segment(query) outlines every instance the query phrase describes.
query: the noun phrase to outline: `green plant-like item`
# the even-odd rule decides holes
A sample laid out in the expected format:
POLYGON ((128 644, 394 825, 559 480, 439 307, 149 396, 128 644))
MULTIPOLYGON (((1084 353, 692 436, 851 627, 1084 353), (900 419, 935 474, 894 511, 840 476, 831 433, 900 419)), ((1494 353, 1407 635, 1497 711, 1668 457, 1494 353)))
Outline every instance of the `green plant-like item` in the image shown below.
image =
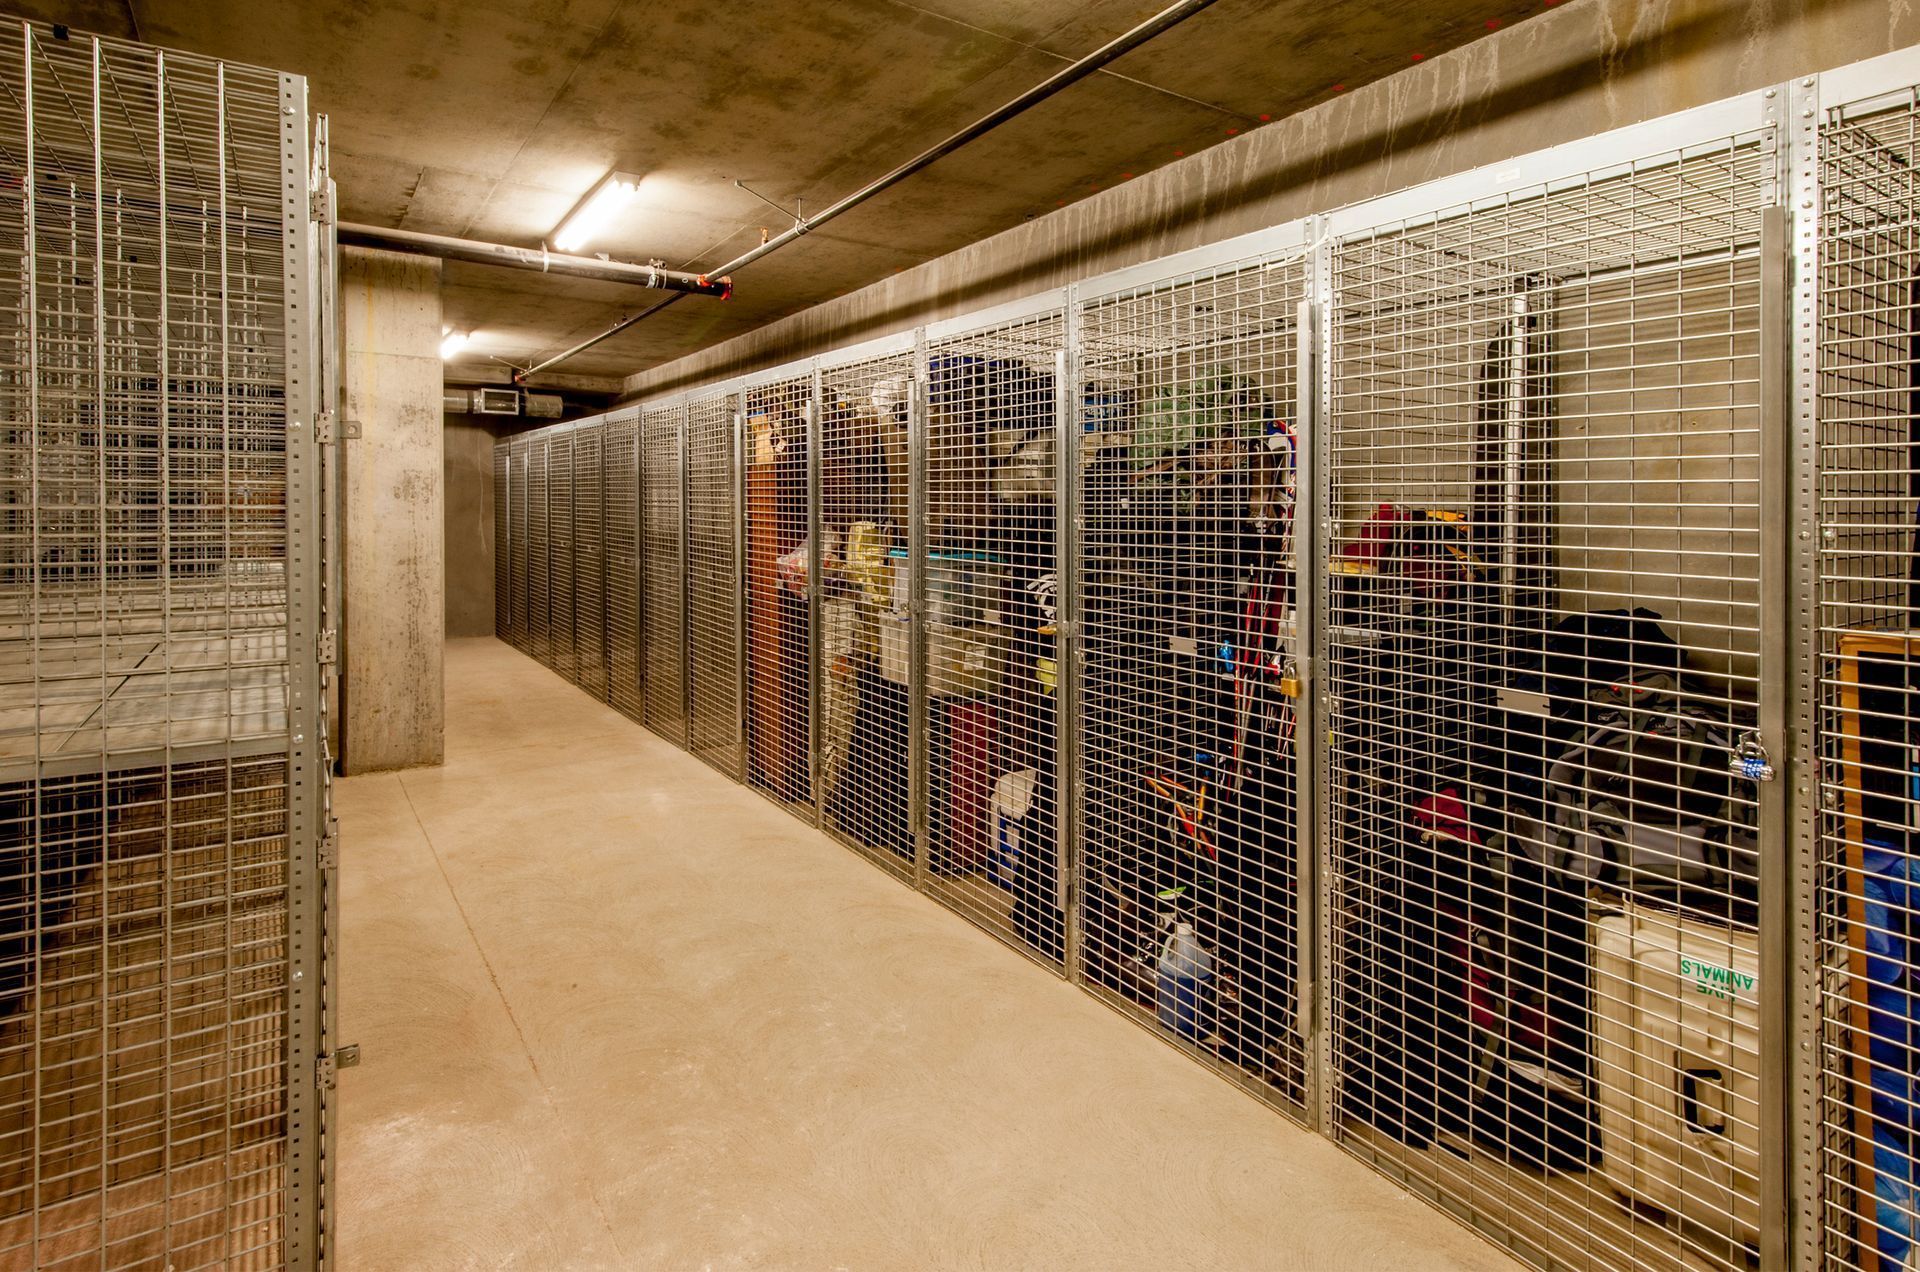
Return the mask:
POLYGON ((1264 435, 1267 422, 1274 417, 1274 406, 1261 387, 1253 380, 1217 369, 1202 376, 1162 386, 1142 399, 1132 439, 1133 476, 1136 482, 1168 482, 1184 487, 1203 488, 1220 481, 1264 435))

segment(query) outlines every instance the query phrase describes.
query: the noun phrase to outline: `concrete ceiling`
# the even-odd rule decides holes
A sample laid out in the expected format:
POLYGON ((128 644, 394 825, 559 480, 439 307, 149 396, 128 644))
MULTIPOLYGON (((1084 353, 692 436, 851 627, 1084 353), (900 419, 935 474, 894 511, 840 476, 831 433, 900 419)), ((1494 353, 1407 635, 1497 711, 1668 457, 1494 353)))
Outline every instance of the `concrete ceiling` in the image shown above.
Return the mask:
MULTIPOLYGON (((315 110, 331 115, 335 174, 346 219, 536 246, 608 169, 645 175, 638 208, 593 250, 695 270, 717 266, 789 222, 733 183, 739 179, 786 208, 819 209, 1157 11, 1162 0, 835 0, 832 4, 598 0, 27 0, 25 16, 306 74, 315 110)), ((732 301, 693 298, 556 369, 615 378, 670 360, 917 264, 1485 34, 1540 10, 1543 0, 1222 0, 1157 41, 740 276, 732 301)), ((447 321, 477 333, 469 356, 527 363, 598 332, 660 293, 452 263, 443 283, 447 321)))

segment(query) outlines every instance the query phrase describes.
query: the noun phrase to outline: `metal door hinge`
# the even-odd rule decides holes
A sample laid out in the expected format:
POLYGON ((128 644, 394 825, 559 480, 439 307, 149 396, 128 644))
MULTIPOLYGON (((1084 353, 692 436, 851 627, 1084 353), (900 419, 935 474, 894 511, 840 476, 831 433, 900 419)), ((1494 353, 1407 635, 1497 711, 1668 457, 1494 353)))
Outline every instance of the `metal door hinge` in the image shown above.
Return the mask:
POLYGON ((315 417, 315 429, 316 439, 319 444, 326 445, 333 444, 336 440, 335 417, 332 411, 322 411, 315 417))
POLYGON ((1301 1038, 1312 1038, 1318 1027, 1319 992, 1317 980, 1307 980, 1301 984, 1300 991, 1296 1001, 1296 1019, 1295 1034, 1301 1038))
POLYGON ((329 222, 329 202, 325 188, 316 188, 309 191, 310 210, 310 219, 323 225, 329 222))
POLYGON ((316 653, 319 664, 325 666, 331 665, 337 660, 337 635, 334 629, 328 628, 318 632, 316 653))
POLYGON ((326 834, 320 840, 318 851, 318 866, 323 871, 330 872, 338 869, 339 841, 338 821, 330 818, 326 834))
POLYGON ((360 1062, 360 1049, 357 1043, 340 1047, 330 1053, 323 1054, 316 1059, 316 1079, 322 1090, 335 1090, 338 1071, 358 1066, 360 1062))

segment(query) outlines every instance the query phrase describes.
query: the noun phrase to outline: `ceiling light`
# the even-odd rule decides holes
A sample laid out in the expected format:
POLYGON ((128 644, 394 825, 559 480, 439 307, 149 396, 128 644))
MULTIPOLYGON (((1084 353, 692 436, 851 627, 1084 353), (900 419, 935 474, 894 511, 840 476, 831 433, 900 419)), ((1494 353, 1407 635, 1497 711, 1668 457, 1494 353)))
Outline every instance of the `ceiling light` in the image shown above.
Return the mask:
POLYGON ((443 361, 450 360, 465 348, 471 338, 471 333, 454 331, 450 330, 443 332, 443 338, 440 347, 440 355, 443 361))
POLYGON ((629 174, 611 172, 596 185, 574 208, 561 223, 554 233, 553 245, 558 250, 569 253, 578 251, 603 233, 617 216, 637 195, 639 179, 629 174))

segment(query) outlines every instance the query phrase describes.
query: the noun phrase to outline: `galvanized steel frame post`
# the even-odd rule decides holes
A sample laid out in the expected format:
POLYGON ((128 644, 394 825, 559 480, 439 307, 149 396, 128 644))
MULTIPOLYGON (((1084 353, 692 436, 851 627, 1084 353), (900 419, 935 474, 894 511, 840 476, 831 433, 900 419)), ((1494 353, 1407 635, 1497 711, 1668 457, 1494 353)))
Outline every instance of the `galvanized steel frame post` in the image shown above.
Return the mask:
POLYGON ((914 852, 912 875, 915 888, 926 892, 931 878, 931 851, 929 802, 929 709, 927 677, 926 583, 928 480, 929 344, 925 327, 914 331, 913 360, 909 384, 908 431, 908 681, 909 815, 914 852))
POLYGON ((728 485, 733 502, 730 528, 734 569, 731 591, 731 609, 734 640, 735 763, 733 777, 744 785, 748 780, 748 678, 747 591, 749 580, 746 556, 746 509, 747 453, 745 431, 745 390, 737 389, 730 394, 732 430, 731 443, 731 471, 728 485))
POLYGON ((309 125, 305 80, 296 75, 279 76, 285 312, 286 552, 288 691, 287 814, 287 1146, 284 1235, 287 1263, 293 1268, 317 1268, 327 1260, 329 1234, 321 1228, 322 1199, 326 1188, 326 1118, 320 1068, 325 1055, 327 895, 319 848, 325 831, 326 749, 322 735, 321 608, 326 564, 319 511, 320 477, 319 419, 321 398, 315 274, 316 231, 310 186, 309 125))
MULTIPOLYGON (((1759 784, 1756 799, 1760 837, 1760 983, 1783 987, 1789 984, 1790 848, 1786 825, 1788 780, 1798 780, 1786 760, 1787 639, 1786 606, 1793 529, 1790 518, 1782 518, 1761 537, 1759 559, 1759 632, 1758 723, 1763 746, 1775 758, 1779 777, 1759 784)), ((1788 490, 1786 282, 1787 278, 1787 227, 1785 210, 1776 202, 1762 211, 1759 322, 1761 508, 1785 508, 1788 490)), ((1760 1175, 1761 1259, 1764 1267, 1786 1267, 1788 1204, 1786 1164, 1789 1155, 1787 1084, 1789 1006, 1786 993, 1765 994, 1760 1005, 1760 1175)))
POLYGON ((647 654, 648 616, 646 547, 647 541, 647 479, 646 410, 636 408, 634 425, 635 435, 634 487, 635 515, 634 537, 635 607, 635 672, 639 716, 644 727, 654 724, 648 718, 651 700, 648 687, 649 671, 647 654))
MULTIPOLYGON (((1320 275, 1321 253, 1311 249, 1304 258, 1305 288, 1296 311, 1296 506, 1293 511, 1294 639, 1297 684, 1296 715, 1295 842, 1295 1024, 1302 1043, 1305 1072, 1303 1118, 1319 1127, 1320 1096, 1326 1085, 1320 1047, 1327 1016, 1321 1004, 1323 950, 1320 935, 1320 801, 1316 800, 1324 757, 1324 719, 1319 711, 1323 638, 1320 553, 1325 506, 1319 479, 1324 467, 1319 454, 1321 414, 1317 395, 1322 379, 1317 355, 1323 344, 1319 321, 1323 311, 1316 288, 1320 275)), ((1317 243, 1316 223, 1309 222, 1308 243, 1317 243)))
POLYGON ((822 496, 823 376, 817 359, 809 363, 810 394, 806 412, 806 483, 807 487, 806 594, 807 631, 805 661, 807 716, 807 797, 811 823, 817 828, 825 827, 825 802, 819 789, 823 771, 821 744, 821 712, 824 699, 819 672, 821 642, 822 544, 824 513, 822 496))
POLYGON ((679 666, 680 682, 681 724, 687 751, 693 752, 693 670, 694 643, 692 636, 690 557, 690 466, 689 461, 690 401, 683 396, 679 407, 676 439, 677 459, 678 531, 677 549, 678 555, 680 654, 679 666))
POLYGON ((1082 854, 1080 850, 1084 789, 1080 727, 1082 676, 1085 661, 1081 569, 1084 526, 1080 485, 1083 432, 1083 313, 1077 284, 1065 289, 1063 304, 1063 339, 1056 366, 1055 525, 1056 582, 1055 741, 1055 863, 1056 899, 1063 911, 1062 972, 1076 986, 1085 985, 1082 854))
POLYGON ((1782 927, 1785 1002, 1777 1020, 1783 1036, 1767 1052, 1782 1064, 1786 1122, 1782 1132, 1787 1226, 1783 1266, 1814 1267, 1820 1259, 1823 1197, 1820 1039, 1822 1020, 1818 901, 1822 775, 1818 734, 1821 684, 1819 486, 1820 205, 1819 94, 1817 78, 1806 77, 1785 88, 1782 189, 1788 229, 1784 354, 1788 360, 1782 416, 1786 516, 1776 534, 1785 557, 1784 604, 1785 649, 1780 674, 1787 679, 1783 776, 1786 822, 1785 898, 1770 917, 1782 927))
MULTIPOLYGON (((1332 245, 1323 220, 1312 225, 1308 273, 1308 313, 1315 318, 1308 368, 1303 368, 1303 399, 1312 409, 1301 450, 1304 469, 1297 484, 1307 506, 1296 510, 1296 555, 1309 574, 1301 595, 1309 595, 1316 620, 1307 637, 1312 660, 1303 695, 1309 709, 1301 749, 1316 756, 1301 823, 1312 828, 1309 849, 1313 866, 1311 880, 1301 882, 1300 896, 1312 891, 1311 930, 1301 915, 1300 940, 1312 939, 1318 965, 1330 968, 1333 945, 1332 917, 1335 912, 1331 817, 1333 805, 1330 739, 1334 677, 1326 663, 1330 614, 1330 578, 1323 555, 1331 551, 1333 528, 1331 508, 1333 295, 1331 261, 1332 245), (1298 538, 1302 525, 1311 529, 1312 550, 1309 555, 1298 538)), ((1334 1139, 1335 1043, 1332 976, 1329 972, 1316 978, 1314 1022, 1307 1051, 1309 1122, 1322 1134, 1334 1139)))

